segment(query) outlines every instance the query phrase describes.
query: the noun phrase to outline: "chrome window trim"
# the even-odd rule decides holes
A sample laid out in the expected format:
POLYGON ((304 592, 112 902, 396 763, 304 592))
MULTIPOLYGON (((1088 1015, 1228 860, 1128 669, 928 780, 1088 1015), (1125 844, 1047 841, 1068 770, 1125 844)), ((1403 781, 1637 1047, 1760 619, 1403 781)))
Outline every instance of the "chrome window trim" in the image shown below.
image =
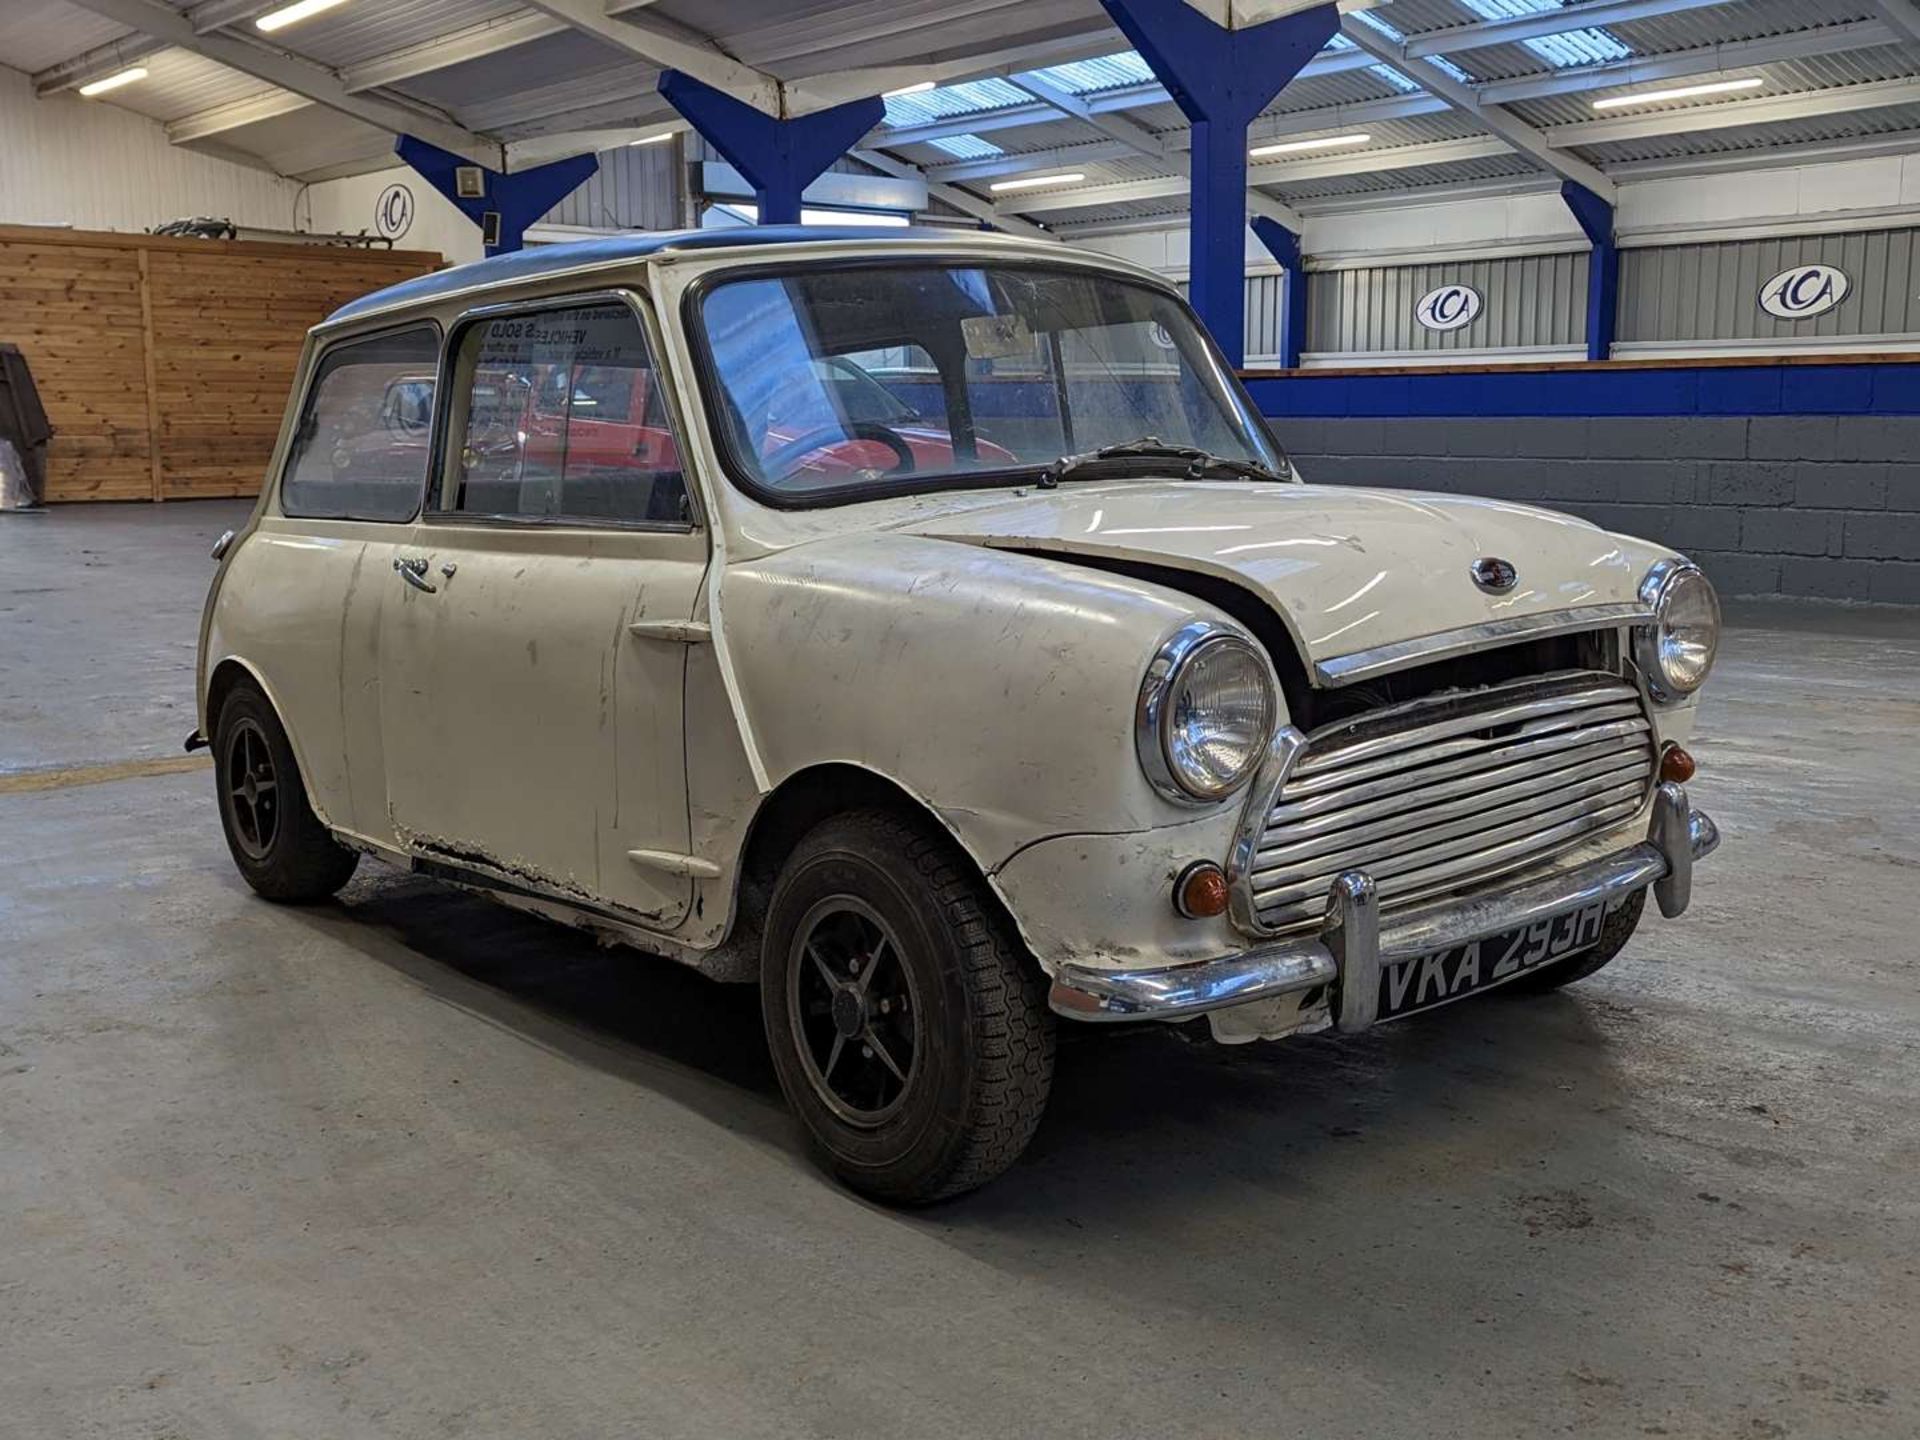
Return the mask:
POLYGON ((1166 746, 1165 725, 1167 701, 1182 670, 1207 647, 1231 642, 1245 647, 1261 663, 1268 684, 1270 713, 1278 715, 1281 693, 1262 648, 1249 636, 1238 629, 1208 620, 1197 618, 1183 625, 1160 644, 1143 678, 1136 705, 1135 743, 1140 765, 1152 788, 1163 797, 1191 809, 1224 803, 1262 769, 1256 764, 1250 775, 1214 795, 1199 795, 1187 789, 1176 777, 1166 746))
POLYGON ((1646 625, 1654 616, 1644 601, 1577 606, 1535 614, 1484 621, 1454 630, 1401 641, 1313 662, 1316 681, 1325 688, 1336 688, 1437 660, 1452 658, 1500 644, 1621 625, 1646 625))

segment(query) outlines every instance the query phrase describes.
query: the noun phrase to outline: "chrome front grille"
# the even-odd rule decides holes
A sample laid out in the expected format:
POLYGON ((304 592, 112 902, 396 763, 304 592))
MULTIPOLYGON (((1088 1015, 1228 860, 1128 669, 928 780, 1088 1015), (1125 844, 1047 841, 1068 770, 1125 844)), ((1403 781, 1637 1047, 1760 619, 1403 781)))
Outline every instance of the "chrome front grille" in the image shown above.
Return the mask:
POLYGON ((1391 908, 1528 867, 1632 817, 1647 800, 1655 780, 1655 743, 1636 689, 1615 676, 1572 672, 1382 709, 1314 732, 1299 751, 1267 815, 1248 869, 1253 908, 1263 928, 1286 930, 1319 922, 1333 879, 1355 868, 1373 876, 1383 907, 1391 908))

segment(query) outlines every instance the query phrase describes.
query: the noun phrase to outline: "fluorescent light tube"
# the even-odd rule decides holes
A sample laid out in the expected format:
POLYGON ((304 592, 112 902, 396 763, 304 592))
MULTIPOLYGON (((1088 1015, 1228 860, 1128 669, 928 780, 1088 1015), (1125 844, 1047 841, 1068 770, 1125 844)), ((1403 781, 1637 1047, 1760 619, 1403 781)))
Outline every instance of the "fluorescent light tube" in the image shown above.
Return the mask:
POLYGON ((1355 133, 1312 139, 1259 145, 1249 150, 1249 157, 1266 157, 1281 154, 1314 151, 1332 148, 1366 144, 1371 140, 1370 134, 1355 133))
POLYGON ((149 72, 145 67, 135 66, 80 86, 78 90, 79 95, 90 98, 139 81, 147 77, 149 72))
POLYGON ((992 183, 989 188, 995 192, 1011 191, 1077 183, 1085 180, 1085 174, 1080 172, 1065 173, 1030 176, 992 183))
POLYGON ((1654 103, 1700 96, 1756 89, 1765 83, 1763 76, 1737 79, 1605 98, 1591 102, 1594 110, 1605 110, 1626 106, 1654 103))
POLYGON ((345 2, 345 0, 295 0, 297 2, 259 16, 254 22, 256 28, 264 32, 273 32, 300 22, 345 2))

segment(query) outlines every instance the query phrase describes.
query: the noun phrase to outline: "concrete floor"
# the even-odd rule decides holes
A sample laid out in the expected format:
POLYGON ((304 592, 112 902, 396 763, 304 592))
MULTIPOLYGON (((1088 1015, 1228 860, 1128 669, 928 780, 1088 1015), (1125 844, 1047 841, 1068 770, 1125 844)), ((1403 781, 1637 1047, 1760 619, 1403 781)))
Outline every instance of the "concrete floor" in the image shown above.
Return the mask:
POLYGON ((1920 1434, 1920 967, 1920 616, 1890 611, 1740 610, 1706 709, 1695 794, 1727 832, 1683 923, 1652 926, 1605 975, 1558 997, 1473 1003, 1364 1036, 1222 1051, 1166 1033, 1066 1036, 1052 1111, 1027 1159, 988 1192, 919 1216, 882 1212, 832 1187, 802 1158, 764 1056, 754 996, 370 866, 335 906, 279 910, 250 896, 226 859, 204 771, 26 790, 20 772, 176 754, 191 721, 191 662, 209 541, 241 511, 204 503, 0 516, 0 1434, 39 1437, 410 1437, 1113 1436, 1512 1437, 1600 1435, 1903 1437, 1920 1434))

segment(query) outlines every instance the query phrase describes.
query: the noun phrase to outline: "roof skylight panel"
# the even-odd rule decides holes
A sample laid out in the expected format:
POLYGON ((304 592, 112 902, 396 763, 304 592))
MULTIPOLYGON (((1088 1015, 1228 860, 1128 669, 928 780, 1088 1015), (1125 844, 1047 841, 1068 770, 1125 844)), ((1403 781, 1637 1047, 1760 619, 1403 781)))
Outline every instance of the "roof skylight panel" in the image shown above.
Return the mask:
MULTIPOLYGON (((1556 68, 1566 68, 1629 58, 1633 53, 1630 48, 1606 30, 1596 27, 1585 27, 1528 39, 1520 43, 1556 68)), ((1558 0, 1458 0, 1461 4, 1485 20, 1504 20, 1552 13, 1563 8, 1558 0)))
POLYGON ((1002 155, 1006 153, 1001 146, 971 133, 949 136, 939 136, 926 141, 932 147, 956 158, 964 160, 984 159, 1002 155))

